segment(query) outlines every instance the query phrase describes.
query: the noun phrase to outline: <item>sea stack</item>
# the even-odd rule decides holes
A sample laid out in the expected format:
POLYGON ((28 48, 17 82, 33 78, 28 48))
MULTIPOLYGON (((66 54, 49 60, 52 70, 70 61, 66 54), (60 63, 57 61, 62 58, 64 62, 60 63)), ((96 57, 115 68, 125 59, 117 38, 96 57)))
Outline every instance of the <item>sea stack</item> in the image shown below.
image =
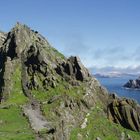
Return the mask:
POLYGON ((134 80, 130 79, 132 80, 130 80, 125 84, 124 85, 125 88, 136 89, 140 89, 140 77, 134 80))

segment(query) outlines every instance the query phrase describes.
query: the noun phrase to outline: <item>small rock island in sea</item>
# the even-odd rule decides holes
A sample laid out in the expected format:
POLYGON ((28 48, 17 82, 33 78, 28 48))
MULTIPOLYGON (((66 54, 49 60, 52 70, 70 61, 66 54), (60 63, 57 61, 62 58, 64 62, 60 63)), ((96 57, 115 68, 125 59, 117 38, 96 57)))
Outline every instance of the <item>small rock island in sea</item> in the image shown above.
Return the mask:
POLYGON ((140 77, 136 78, 138 79, 132 80, 133 79, 130 80, 125 84, 124 85, 125 88, 138 89, 140 89, 140 77))

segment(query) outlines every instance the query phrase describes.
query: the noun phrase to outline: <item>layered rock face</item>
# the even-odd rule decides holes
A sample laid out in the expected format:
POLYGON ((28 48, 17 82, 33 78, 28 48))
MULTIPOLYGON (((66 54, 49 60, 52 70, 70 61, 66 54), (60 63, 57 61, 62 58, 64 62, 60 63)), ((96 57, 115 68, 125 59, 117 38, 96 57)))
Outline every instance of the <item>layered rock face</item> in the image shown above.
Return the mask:
POLYGON ((140 76, 138 79, 134 80, 129 80, 124 86, 124 87, 134 89, 140 89, 140 76))
POLYGON ((123 127, 128 128, 135 131, 140 131, 140 107, 134 100, 118 98, 116 95, 110 95, 110 97, 108 107, 108 116, 109 120, 113 121, 114 122, 122 125, 123 127))

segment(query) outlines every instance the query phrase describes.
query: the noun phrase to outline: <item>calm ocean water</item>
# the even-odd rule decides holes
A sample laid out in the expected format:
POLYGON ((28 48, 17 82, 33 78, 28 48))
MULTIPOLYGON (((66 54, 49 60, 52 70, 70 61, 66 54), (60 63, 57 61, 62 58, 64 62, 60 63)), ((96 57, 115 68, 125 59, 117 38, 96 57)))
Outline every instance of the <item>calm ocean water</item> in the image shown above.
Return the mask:
POLYGON ((130 79, 135 79, 138 77, 133 77, 127 76, 127 77, 111 78, 102 78, 96 77, 100 82, 101 84, 107 88, 110 92, 114 92, 117 93, 118 96, 132 98, 136 100, 137 100, 138 103, 140 103, 140 90, 135 90, 127 89, 123 88, 123 85, 130 79))

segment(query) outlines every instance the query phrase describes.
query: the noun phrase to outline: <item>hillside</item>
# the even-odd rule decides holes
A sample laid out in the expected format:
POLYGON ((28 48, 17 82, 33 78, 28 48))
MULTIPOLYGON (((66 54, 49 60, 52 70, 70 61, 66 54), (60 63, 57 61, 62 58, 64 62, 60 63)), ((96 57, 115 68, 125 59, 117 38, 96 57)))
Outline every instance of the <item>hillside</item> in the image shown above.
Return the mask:
POLYGON ((96 78, 93 77, 80 61, 79 57, 73 56, 67 58, 50 45, 46 39, 36 31, 32 30, 28 27, 19 23, 17 23, 8 34, 0 33, 0 111, 0 140, 42 140, 110 140, 128 140, 132 139, 136 140, 140 140, 140 121, 139 117, 140 115, 139 106, 134 100, 122 99, 114 95, 110 95, 106 89, 100 85, 96 78))

